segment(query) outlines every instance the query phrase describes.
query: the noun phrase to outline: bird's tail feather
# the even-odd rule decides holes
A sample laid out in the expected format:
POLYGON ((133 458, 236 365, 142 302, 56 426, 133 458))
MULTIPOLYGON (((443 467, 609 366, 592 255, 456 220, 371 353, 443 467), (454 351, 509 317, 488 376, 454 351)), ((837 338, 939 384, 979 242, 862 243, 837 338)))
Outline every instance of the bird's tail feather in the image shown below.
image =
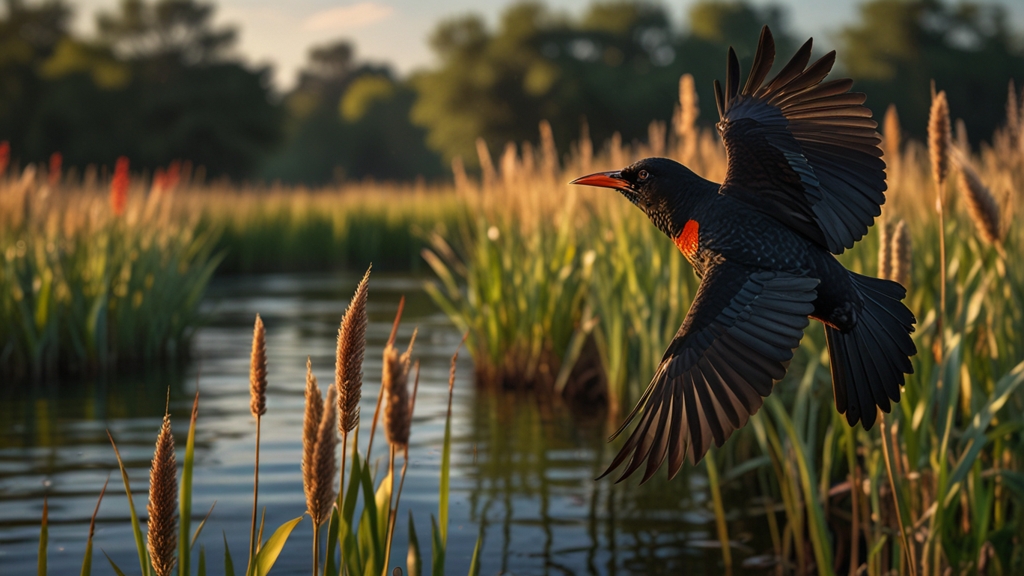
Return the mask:
POLYGON ((898 402, 905 375, 914 372, 910 359, 916 352, 916 347, 910 336, 916 321, 913 314, 901 301, 906 296, 906 290, 896 282, 851 273, 851 279, 862 297, 864 305, 855 327, 845 333, 826 324, 826 336, 829 352, 835 400, 838 411, 845 414, 851 427, 861 420, 865 429, 872 428, 877 413, 876 406, 886 413, 890 412, 890 401, 898 402))

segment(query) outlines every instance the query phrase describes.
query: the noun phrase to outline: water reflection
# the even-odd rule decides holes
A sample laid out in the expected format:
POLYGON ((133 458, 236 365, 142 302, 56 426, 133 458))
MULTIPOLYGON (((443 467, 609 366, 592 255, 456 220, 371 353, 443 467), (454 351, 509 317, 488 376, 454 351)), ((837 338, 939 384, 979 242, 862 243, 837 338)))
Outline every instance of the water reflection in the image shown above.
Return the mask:
MULTIPOLYGON (((105 431, 113 433, 128 466, 138 509, 144 509, 148 466, 169 386, 176 434, 181 445, 197 381, 202 393, 197 438, 194 507, 197 523, 216 499, 215 510, 201 539, 214 566, 219 566, 225 536, 238 563, 248 532, 254 427, 248 409, 248 355, 254 314, 260 312, 268 328, 269 391, 261 464, 260 501, 273 525, 301 514, 304 505, 299 464, 305 359, 308 354, 322 383, 333 381, 333 357, 338 321, 358 278, 354 276, 286 276, 217 280, 205 305, 212 321, 197 333, 195 361, 179 374, 159 374, 103 382, 59 383, 38 387, 4 385, 0 402, 0 574, 34 574, 43 495, 50 497, 50 568, 52 575, 79 571, 91 511, 106 475, 117 468, 105 431)), ((604 414, 575 414, 558 404, 504 392, 477 390, 470 381, 471 365, 463 353, 456 385, 448 572, 466 574, 478 534, 483 538, 483 574, 719 574, 720 551, 707 546, 715 537, 704 475, 686 471, 669 484, 661 474, 645 486, 593 481, 611 457, 604 414)), ((461 337, 422 293, 419 280, 378 274, 372 278, 363 408, 367 425, 376 399, 381 352, 399 296, 408 297, 401 339, 419 325, 416 355, 422 362, 421 384, 411 436, 411 459, 396 536, 396 558, 404 560, 408 511, 412 510, 428 567, 430 515, 437 512, 438 471, 446 405, 448 360, 461 337)), ((99 516, 95 544, 125 569, 137 566, 125 499, 116 472, 99 516)), ((307 521, 295 532, 274 574, 308 574, 310 529, 307 521)), ((737 513, 729 532, 735 537, 765 530, 737 513)), ((751 551, 763 552, 769 547, 765 536, 746 542, 751 551)), ((110 570, 99 552, 94 567, 101 574, 110 570)))

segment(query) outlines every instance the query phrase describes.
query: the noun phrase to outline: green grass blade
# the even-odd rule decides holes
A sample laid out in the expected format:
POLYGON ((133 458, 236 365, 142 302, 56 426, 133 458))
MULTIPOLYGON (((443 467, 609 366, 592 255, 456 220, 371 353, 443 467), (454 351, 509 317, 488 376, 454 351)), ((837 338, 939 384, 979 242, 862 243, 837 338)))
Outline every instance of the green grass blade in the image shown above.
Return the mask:
POLYGON ((206 568, 205 547, 201 546, 199 553, 198 568, 198 572, 197 576, 206 576, 206 568))
POLYGON ((180 486, 179 501, 178 569, 179 576, 190 576, 190 555, 191 547, 189 538, 192 503, 192 486, 195 444, 195 433, 198 410, 199 392, 197 391, 194 400, 188 433, 180 486))
POLYGON ((441 540, 440 531, 435 517, 431 514, 432 530, 432 568, 431 572, 432 576, 445 576, 444 565, 445 567, 445 555, 446 551, 444 543, 441 540))
POLYGON ((224 546, 224 554, 225 576, 235 576, 235 574, 232 557, 231 556, 228 543, 226 539, 226 533, 222 532, 223 536, 224 546))
POLYGON ((125 574, 108 555, 104 552, 103 552, 111 566, 117 576, 125 576, 125 574))
POLYGON ((338 566, 336 560, 335 551, 338 545, 338 541, 340 517, 337 506, 334 506, 329 521, 324 564, 324 575, 333 575, 338 573, 338 566))
POLYGON ((281 525, 275 531, 267 541, 260 549, 256 556, 255 568, 257 576, 266 576, 270 571, 293 530, 299 523, 304 516, 300 516, 281 525))
POLYGON ((37 572, 38 576, 46 576, 47 572, 47 557, 48 535, 48 500, 44 496, 44 504, 43 508, 39 543, 37 572))
POLYGON ((421 576, 422 568, 422 557, 413 519, 412 512, 409 510, 409 521, 408 525, 409 541, 409 547, 407 557, 407 568, 409 576, 421 576))
POLYGON ((109 482, 109 474, 103 486, 95 508, 91 518, 85 553, 83 558, 83 562, 81 572, 81 576, 90 576, 93 556, 93 539, 95 528, 95 522, 102 501, 109 482))
POLYGON ((717 534, 722 550, 722 557, 726 572, 731 571, 732 563, 732 559, 728 533, 728 527, 726 522, 724 505, 722 499, 718 471, 714 450, 705 457, 705 462, 715 515, 717 534))
POLYGON ((134 504, 130 486, 129 478, 116 444, 108 429, 107 433, 115 453, 117 459, 129 505, 131 523, 136 544, 141 567, 141 575, 148 576, 150 567, 139 521, 134 504))
POLYGON ((190 549, 193 548, 197 540, 216 505, 216 501, 214 501, 211 507, 206 515, 194 532, 191 540, 189 545, 190 549))
POLYGON ((474 549, 468 573, 468 576, 479 576, 480 572, 480 555, 482 544, 482 532, 478 537, 474 549))

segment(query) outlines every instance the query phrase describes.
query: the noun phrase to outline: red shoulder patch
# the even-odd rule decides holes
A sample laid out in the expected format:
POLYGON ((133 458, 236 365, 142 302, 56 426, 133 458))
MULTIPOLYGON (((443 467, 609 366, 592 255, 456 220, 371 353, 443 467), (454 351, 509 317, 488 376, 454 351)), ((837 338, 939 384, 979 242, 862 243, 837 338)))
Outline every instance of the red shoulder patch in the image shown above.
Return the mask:
POLYGON ((675 238, 674 242, 680 251, 688 260, 692 260, 695 256, 698 250, 699 234, 699 223, 694 220, 688 220, 685 225, 681 233, 675 238))

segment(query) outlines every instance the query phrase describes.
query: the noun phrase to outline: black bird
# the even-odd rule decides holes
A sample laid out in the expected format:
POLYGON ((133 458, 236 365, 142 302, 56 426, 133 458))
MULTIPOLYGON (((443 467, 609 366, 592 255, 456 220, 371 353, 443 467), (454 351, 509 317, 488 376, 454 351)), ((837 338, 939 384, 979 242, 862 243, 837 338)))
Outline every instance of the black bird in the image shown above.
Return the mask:
POLYGON ((727 152, 727 174, 723 184, 710 182, 668 158, 647 158, 621 170, 583 176, 572 183, 615 188, 648 215, 652 223, 672 239, 701 279, 695 299, 646 391, 615 436, 637 418, 637 426, 602 477, 629 460, 619 482, 647 463, 643 481, 647 481, 667 458, 670 479, 678 472, 686 455, 696 464, 714 442, 719 447, 755 413, 784 374, 811 317, 825 324, 836 407, 853 427, 859 420, 869 430, 876 418, 876 406, 889 413, 890 401, 898 403, 905 373, 912 373, 914 315, 901 302, 907 291, 897 283, 852 273, 834 258, 865 235, 884 202, 886 183, 878 136, 863 94, 850 92, 852 79, 823 81, 835 62, 835 51, 808 65, 812 43, 809 39, 775 78, 766 81, 776 53, 770 29, 763 27, 749 77, 741 87, 739 61, 730 47, 724 94, 717 80, 714 87, 720 120, 717 126, 727 152))

